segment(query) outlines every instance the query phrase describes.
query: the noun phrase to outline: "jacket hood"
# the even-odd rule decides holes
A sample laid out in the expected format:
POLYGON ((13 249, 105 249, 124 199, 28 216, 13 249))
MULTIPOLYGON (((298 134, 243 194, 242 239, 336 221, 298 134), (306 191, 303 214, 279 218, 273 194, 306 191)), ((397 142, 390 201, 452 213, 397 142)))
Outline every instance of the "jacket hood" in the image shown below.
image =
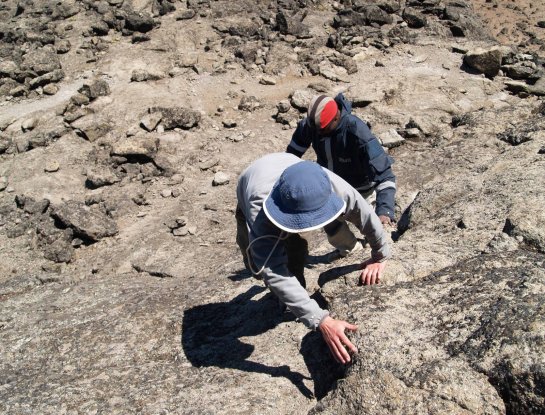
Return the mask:
POLYGON ((341 118, 342 118, 346 115, 347 115, 351 114, 352 108, 352 103, 348 100, 346 98, 342 93, 339 93, 334 99, 337 103, 341 111, 341 118))

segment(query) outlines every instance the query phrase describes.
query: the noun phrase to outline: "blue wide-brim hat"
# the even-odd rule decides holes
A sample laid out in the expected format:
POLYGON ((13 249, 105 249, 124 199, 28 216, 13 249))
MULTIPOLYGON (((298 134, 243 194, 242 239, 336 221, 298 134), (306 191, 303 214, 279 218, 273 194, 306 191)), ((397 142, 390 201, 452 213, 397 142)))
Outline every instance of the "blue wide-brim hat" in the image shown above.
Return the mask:
POLYGON ((301 161, 285 169, 264 202, 263 208, 265 213, 271 222, 280 229, 292 233, 305 232, 321 228, 336 219, 345 209, 346 204, 343 199, 333 192, 331 182, 326 172, 316 163, 309 161, 301 161))

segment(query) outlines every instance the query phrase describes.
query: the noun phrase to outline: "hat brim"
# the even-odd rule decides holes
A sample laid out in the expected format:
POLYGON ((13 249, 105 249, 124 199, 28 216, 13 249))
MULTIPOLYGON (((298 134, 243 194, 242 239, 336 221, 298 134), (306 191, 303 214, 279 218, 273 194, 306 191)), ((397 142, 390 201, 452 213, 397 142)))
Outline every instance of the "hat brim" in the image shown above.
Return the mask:
POLYGON ((291 212, 281 207, 280 200, 280 193, 276 185, 267 197, 263 205, 264 212, 270 221, 280 229, 290 233, 306 232, 318 229, 330 223, 343 213, 346 207, 346 202, 332 191, 327 201, 322 207, 316 210, 307 212, 291 212))

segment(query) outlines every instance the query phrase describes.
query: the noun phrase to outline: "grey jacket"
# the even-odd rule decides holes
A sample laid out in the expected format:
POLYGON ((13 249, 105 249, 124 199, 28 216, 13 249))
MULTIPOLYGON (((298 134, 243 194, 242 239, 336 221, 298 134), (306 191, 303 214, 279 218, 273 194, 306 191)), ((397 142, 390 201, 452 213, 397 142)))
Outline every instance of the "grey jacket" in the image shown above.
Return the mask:
MULTIPOLYGON (((309 328, 316 329, 324 317, 328 315, 328 311, 321 309, 315 301, 310 298, 307 292, 287 269, 287 256, 283 238, 288 235, 270 222, 262 209, 263 203, 284 170, 288 167, 302 161, 297 156, 287 153, 273 153, 258 159, 242 172, 238 180, 237 191, 238 204, 244 214, 248 226, 251 258, 257 268, 262 270, 260 274, 270 289, 290 310, 301 321, 309 328)), ((354 224, 367 239, 372 249, 372 258, 378 262, 383 261, 389 257, 390 251, 382 225, 373 210, 357 191, 344 180, 329 170, 325 169, 331 181, 333 190, 347 203, 344 219, 354 224)))

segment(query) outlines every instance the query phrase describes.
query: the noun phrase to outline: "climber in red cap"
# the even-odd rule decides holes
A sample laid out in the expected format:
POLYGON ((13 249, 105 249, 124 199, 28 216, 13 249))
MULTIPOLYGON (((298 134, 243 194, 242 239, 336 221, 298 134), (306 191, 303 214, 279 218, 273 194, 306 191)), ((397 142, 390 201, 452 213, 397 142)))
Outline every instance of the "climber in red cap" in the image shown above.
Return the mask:
MULTIPOLYGON (((324 95, 315 95, 310 102, 306 118, 299 122, 286 151, 295 155, 301 157, 311 145, 315 151, 318 163, 341 177, 356 189, 369 203, 374 193, 376 197, 375 211, 383 225, 393 225, 396 187, 396 179, 391 167, 394 161, 384 150, 379 141, 371 132, 367 124, 351 113, 352 105, 341 93, 334 98, 324 95)), ((324 228, 330 242, 336 249, 329 259, 343 257, 361 249, 361 245, 341 217, 324 228)))

